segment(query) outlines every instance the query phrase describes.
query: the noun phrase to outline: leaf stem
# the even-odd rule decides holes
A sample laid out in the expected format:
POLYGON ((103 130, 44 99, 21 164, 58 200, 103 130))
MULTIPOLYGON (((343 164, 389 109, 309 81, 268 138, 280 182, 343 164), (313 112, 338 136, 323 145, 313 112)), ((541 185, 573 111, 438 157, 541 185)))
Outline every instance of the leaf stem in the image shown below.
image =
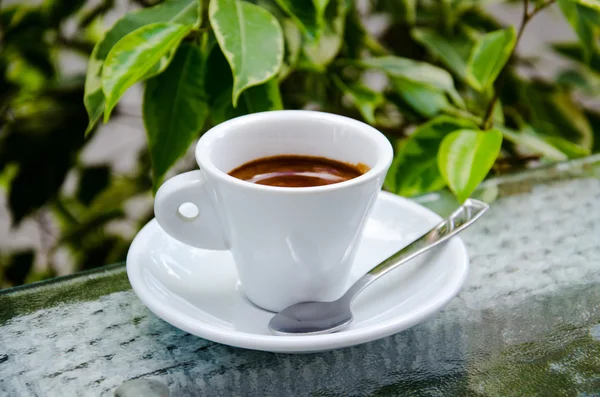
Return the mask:
POLYGON ((79 224, 79 222, 71 212, 69 211, 60 198, 57 197, 54 201, 54 207, 57 212, 62 216, 65 221, 69 222, 70 225, 75 225, 79 224))
POLYGON ((448 107, 443 110, 445 114, 456 117, 464 119, 466 119, 475 123, 476 124, 481 124, 483 119, 477 116, 470 113, 454 107, 448 107))
POLYGON ((383 56, 390 55, 390 52, 378 42, 375 40, 369 35, 367 35, 364 40, 364 43, 367 48, 373 53, 373 55, 379 56, 383 56))
POLYGON ((489 129, 491 120, 492 120, 493 112, 495 106, 499 98, 498 95, 497 91, 495 91, 493 96, 489 103, 484 116, 482 119, 481 128, 483 130, 489 129))
POLYGON ((524 0, 523 3, 523 10, 521 22, 517 35, 516 39, 515 44, 512 50, 511 56, 515 54, 516 49, 524 31, 527 24, 530 20, 531 18, 529 12, 529 0, 524 0))
MULTIPOLYGON (((509 63, 514 56, 521 38, 527 25, 535 15, 536 15, 541 11, 555 2, 557 0, 549 0, 534 8, 530 13, 529 8, 529 0, 523 0, 523 10, 521 22, 516 38, 515 43, 511 52, 509 59, 506 64, 505 64, 501 73, 503 73, 509 63)), ((494 108, 499 98, 498 90, 495 90, 494 94, 487 107, 481 126, 483 130, 489 129, 491 126, 491 122, 494 108)))

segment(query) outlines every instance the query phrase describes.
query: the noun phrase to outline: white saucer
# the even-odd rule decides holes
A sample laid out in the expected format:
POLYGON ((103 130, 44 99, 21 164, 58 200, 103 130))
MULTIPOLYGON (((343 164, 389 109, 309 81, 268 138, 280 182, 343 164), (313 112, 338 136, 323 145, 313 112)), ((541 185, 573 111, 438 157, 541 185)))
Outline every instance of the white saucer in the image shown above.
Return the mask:
MULTIPOLYGON (((267 325, 273 314, 262 310, 251 304, 240 291, 232 258, 229 252, 196 249, 179 242, 168 236, 153 219, 138 234, 131 245, 127 259, 127 273, 134 291, 146 306, 159 317, 178 328, 206 339, 233 346, 251 349, 278 352, 313 352, 355 345, 390 335, 414 326, 444 306, 457 294, 468 273, 468 256, 463 242, 457 236, 435 252, 395 270, 376 282, 357 297, 353 305, 354 321, 348 328, 334 334, 307 336, 275 336, 268 330, 267 325)), ((418 204, 382 191, 367 224, 349 281, 353 282, 377 263, 415 239, 440 220, 439 216, 418 204)))

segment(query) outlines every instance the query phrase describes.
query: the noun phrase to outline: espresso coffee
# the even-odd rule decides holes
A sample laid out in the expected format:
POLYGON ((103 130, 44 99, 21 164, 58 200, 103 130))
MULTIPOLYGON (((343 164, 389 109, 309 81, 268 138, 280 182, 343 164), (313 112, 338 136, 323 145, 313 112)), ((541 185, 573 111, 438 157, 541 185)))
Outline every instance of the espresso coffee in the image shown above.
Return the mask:
POLYGON ((326 185, 343 182, 358 177, 370 169, 363 164, 353 165, 326 158, 297 155, 281 155, 257 159, 244 164, 231 171, 229 175, 248 182, 279 187, 309 187, 326 185))

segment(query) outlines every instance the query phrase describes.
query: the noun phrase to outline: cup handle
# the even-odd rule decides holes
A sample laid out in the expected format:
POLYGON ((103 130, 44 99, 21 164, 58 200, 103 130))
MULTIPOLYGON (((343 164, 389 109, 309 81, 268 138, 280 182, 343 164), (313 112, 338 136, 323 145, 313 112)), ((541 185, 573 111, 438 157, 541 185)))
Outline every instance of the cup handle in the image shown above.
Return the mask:
POLYGON ((154 209, 156 220, 164 231, 172 237, 188 245, 198 248, 216 250, 224 250, 228 249, 219 217, 209 196, 209 192, 206 188, 206 179, 201 171, 197 170, 184 173, 171 178, 161 185, 155 196, 154 209))

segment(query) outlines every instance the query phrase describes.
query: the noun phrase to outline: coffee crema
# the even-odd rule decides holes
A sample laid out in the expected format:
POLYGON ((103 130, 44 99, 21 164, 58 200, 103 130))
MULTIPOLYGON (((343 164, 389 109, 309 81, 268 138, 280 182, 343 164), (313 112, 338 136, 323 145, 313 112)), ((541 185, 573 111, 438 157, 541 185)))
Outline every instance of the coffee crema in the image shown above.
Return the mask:
POLYGON ((230 176, 252 183, 280 187, 310 187, 328 185, 343 182, 357 177, 368 171, 369 167, 363 164, 353 165, 322 157, 295 155, 281 155, 257 159, 244 164, 229 172, 230 176))

